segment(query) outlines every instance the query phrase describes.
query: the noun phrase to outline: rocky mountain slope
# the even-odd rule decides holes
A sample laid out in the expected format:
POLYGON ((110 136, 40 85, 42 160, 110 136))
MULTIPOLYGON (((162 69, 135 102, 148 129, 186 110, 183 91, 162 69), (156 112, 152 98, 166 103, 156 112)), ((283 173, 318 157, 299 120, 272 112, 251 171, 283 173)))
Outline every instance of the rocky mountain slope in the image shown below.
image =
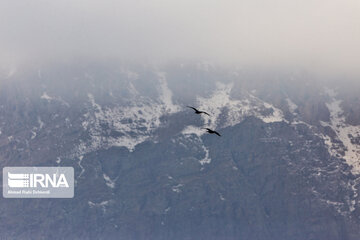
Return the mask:
POLYGON ((355 90, 359 83, 341 84, 337 81, 326 81, 306 73, 246 70, 242 69, 222 69, 208 63, 188 64, 175 64, 161 67, 115 64, 108 63, 65 66, 50 66, 37 69, 5 70, 1 73, 0 98, 0 166, 74 166, 76 185, 74 199, 2 199, 0 205, 1 237, 23 239, 235 239, 352 239, 360 239, 360 139, 359 96, 355 90), (192 105, 208 112, 210 116, 196 116, 186 105, 192 105), (206 126, 221 131, 222 137, 205 134, 201 128, 206 126))

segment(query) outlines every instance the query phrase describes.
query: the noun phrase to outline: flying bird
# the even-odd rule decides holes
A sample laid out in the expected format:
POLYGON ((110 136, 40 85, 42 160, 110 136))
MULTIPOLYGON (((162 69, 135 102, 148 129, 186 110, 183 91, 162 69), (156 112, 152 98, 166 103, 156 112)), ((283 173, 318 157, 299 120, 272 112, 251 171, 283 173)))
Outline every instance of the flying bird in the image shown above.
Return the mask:
POLYGON ((203 111, 199 111, 199 110, 193 107, 189 106, 186 107, 193 109, 195 112, 195 114, 202 114, 202 113, 207 115, 210 116, 207 112, 203 111))
POLYGON ((206 129, 209 134, 215 134, 221 137, 221 135, 216 131, 208 128, 204 128, 202 129, 206 129))

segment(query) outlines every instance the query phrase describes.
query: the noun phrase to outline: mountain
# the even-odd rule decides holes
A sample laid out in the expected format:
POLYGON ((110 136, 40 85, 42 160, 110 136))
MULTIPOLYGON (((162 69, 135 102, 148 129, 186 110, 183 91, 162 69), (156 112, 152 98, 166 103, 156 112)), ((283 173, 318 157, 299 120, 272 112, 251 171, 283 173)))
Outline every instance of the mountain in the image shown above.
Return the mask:
POLYGON ((100 63, 50 65, 42 68, 3 69, 0 75, 0 166, 72 166, 75 170, 75 195, 73 199, 2 199, 0 206, 0 232, 3 239, 235 239, 356 240, 360 238, 360 108, 357 82, 324 78, 300 71, 276 71, 235 68, 222 68, 206 62, 201 63, 171 64, 165 66, 100 63), (201 128, 205 126, 219 131, 223 137, 211 135, 201 128), (195 106, 211 115, 196 115, 187 105, 195 106))

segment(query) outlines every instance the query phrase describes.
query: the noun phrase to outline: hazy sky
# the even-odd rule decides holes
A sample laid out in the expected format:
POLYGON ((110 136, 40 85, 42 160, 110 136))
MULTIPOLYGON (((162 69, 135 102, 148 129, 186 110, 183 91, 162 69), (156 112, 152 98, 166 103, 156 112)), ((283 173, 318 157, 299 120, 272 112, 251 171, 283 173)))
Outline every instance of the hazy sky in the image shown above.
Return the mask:
POLYGON ((360 0, 197 0, 18 0, 0 0, 0 60, 2 64, 14 64, 30 62, 47 61, 56 59, 65 60, 79 57, 131 59, 141 61, 153 61, 180 59, 201 59, 224 63, 273 66, 295 66, 344 72, 360 73, 360 0))

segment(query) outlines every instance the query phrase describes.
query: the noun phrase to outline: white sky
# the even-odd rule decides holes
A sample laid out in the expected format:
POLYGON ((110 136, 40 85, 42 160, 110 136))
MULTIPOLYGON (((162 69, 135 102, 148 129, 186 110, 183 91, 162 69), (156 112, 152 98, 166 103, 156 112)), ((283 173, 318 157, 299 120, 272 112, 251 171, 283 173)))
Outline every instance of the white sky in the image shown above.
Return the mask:
POLYGON ((164 61, 177 59, 188 60, 199 59, 229 64, 286 67, 300 67, 318 70, 360 74, 360 0, 355 0, 142 0, 0 0, 0 64, 32 63, 53 60, 67 60, 78 57, 93 58, 115 58, 142 61, 164 61))

